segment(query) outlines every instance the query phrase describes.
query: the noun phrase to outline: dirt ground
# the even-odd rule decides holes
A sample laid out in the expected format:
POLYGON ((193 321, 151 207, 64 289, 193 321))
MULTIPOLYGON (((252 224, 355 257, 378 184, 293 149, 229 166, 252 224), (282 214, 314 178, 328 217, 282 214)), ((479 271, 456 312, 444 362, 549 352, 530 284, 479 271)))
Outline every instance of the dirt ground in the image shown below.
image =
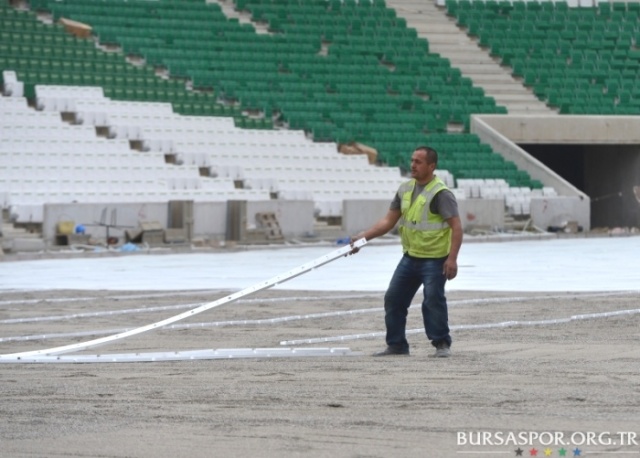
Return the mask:
MULTIPOLYGON (((613 452, 640 457, 640 298, 638 294, 449 292, 450 320, 454 342, 452 358, 436 360, 423 332, 410 332, 411 357, 373 358, 370 354, 384 348, 383 329, 382 293, 291 291, 272 288, 190 318, 180 324, 205 323, 201 326, 152 331, 91 350, 86 353, 126 353, 216 348, 273 348, 288 340, 357 335, 370 336, 298 347, 349 347, 356 355, 344 356, 131 363, 52 364, 0 364, 0 457, 366 457, 543 456, 608 456, 613 452), (275 323, 219 324, 231 320, 263 320, 299 315, 303 317, 275 323), (303 315, 356 310, 360 313, 308 318, 303 315)), ((85 341, 158 321, 224 296, 226 291, 155 293, 99 291, 46 291, 34 293, 3 293, 0 299, 0 355, 85 341)), ((408 330, 421 330, 420 308, 410 310, 408 330)))

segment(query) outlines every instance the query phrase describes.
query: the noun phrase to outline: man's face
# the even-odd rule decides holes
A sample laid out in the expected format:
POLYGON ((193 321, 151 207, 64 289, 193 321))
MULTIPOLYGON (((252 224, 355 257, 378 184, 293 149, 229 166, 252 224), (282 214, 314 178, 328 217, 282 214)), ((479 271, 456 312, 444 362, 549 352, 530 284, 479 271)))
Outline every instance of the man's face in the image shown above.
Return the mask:
POLYGON ((426 151, 422 150, 417 150, 413 152, 411 163, 411 177, 415 179, 418 183, 423 184, 431 180, 433 173, 435 169, 435 164, 427 162, 427 155, 426 151))

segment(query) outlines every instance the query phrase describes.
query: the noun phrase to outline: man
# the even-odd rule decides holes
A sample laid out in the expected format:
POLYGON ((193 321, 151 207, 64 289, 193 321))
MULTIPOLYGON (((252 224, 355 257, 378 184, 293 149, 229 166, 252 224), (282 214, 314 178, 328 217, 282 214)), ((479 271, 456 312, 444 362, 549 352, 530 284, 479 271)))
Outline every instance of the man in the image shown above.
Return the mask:
MULTIPOLYGON (((422 312, 426 335, 436 349, 435 357, 449 357, 452 340, 449 333, 447 304, 444 290, 446 281, 457 277, 457 259, 463 237, 456 199, 454 195, 434 173, 438 159, 437 152, 430 147, 420 146, 413 152, 411 160, 411 180, 400 186, 387 214, 367 230, 352 238, 352 242, 364 237, 368 240, 384 235, 398 224, 404 254, 395 270, 384 298, 387 348, 372 356, 409 355, 410 351, 405 332, 408 309, 418 289, 422 284, 424 292, 422 312)), ((360 250, 355 247, 352 253, 356 253, 360 250)))

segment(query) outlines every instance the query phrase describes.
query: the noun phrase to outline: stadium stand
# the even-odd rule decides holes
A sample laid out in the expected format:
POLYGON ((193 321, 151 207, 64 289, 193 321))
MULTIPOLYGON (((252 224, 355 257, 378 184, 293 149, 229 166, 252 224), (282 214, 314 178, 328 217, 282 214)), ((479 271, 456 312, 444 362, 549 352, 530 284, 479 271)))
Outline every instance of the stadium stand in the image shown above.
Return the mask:
MULTIPOLYGON (((498 107, 445 59, 428 52, 428 44, 382 3, 317 2, 237 3, 236 8, 251 12, 254 21, 266 21, 272 35, 258 35, 252 28, 226 18, 218 5, 199 1, 181 2, 109 2, 103 3, 75 0, 62 2, 34 1, 34 8, 52 10, 54 20, 65 17, 90 24, 96 37, 102 45, 119 44, 125 53, 141 56, 148 65, 140 67, 125 64, 123 58, 117 63, 98 63, 93 51, 82 50, 93 64, 81 58, 67 65, 77 67, 74 83, 103 86, 106 96, 117 99, 162 101, 172 93, 158 88, 172 84, 153 75, 153 66, 166 68, 175 88, 179 78, 187 78, 197 91, 181 91, 185 94, 197 94, 202 100, 190 103, 178 98, 171 100, 176 112, 184 114, 220 114, 234 104, 216 101, 239 102, 235 115, 242 127, 254 127, 256 120, 238 115, 239 111, 257 110, 263 113, 262 122, 268 126, 274 113, 285 126, 310 132, 316 141, 361 142, 377 148, 382 163, 406 167, 407 145, 428 142, 432 133, 446 133, 450 123, 468 127, 470 113, 504 113, 504 107, 498 107), (323 43, 332 40, 326 55, 321 54, 323 43), (105 70, 114 72, 114 78, 106 77, 105 70), (176 5, 180 6, 181 14, 175 15, 176 5)), ((32 84, 29 63, 17 73, 24 72, 28 93, 32 84)), ((514 185, 532 185, 510 174, 504 177, 514 185)), ((39 69, 46 70, 47 60, 39 59, 39 69)), ((472 136, 466 142, 479 144, 472 136)), ((461 169, 463 175, 475 172, 461 169)))
MULTIPOLYGON (((182 198, 198 200, 226 200, 230 198, 263 199, 270 197, 263 192, 236 189, 232 180, 223 178, 200 177, 198 166, 167 164, 161 155, 140 152, 133 154, 127 140, 112 140, 98 137, 92 125, 70 125, 63 122, 58 112, 31 110, 23 97, 1 97, 0 112, 2 116, 0 123, 0 180, 2 184, 4 205, 9 206, 16 222, 42 222, 42 202, 107 202, 115 200, 125 202, 165 201, 182 198)), ((50 95, 57 94, 50 90, 46 92, 49 101, 65 98, 50 95)), ((69 93, 65 87, 65 97, 69 93)))
POLYGON ((448 0, 446 4, 448 14, 455 17, 459 26, 464 28, 505 65, 511 66, 514 77, 522 78, 524 85, 531 88, 540 100, 566 114, 611 114, 636 115, 640 113, 640 92, 637 85, 637 74, 640 67, 640 53, 636 48, 640 32, 638 21, 640 4, 632 2, 601 2, 595 7, 570 8, 566 2, 523 2, 448 0))
MULTIPOLYGON (((382 0, 236 0, 234 10, 251 18, 251 25, 225 15, 220 4, 194 0, 31 0, 26 9, 0 2, 0 65, 4 86, 2 138, 3 204, 12 206, 17 221, 38 221, 37 203, 56 201, 99 201, 107 196, 125 201, 141 199, 313 199, 319 216, 340 216, 340 202, 346 198, 384 199, 395 189, 416 145, 428 144, 440 151, 440 174, 448 180, 460 198, 501 198, 512 215, 528 215, 528 199, 532 196, 555 194, 468 131, 471 114, 503 114, 507 111, 443 57, 429 50, 429 44, 382 0), (25 147, 20 141, 35 143, 66 142, 64 154, 76 154, 75 167, 87 167, 81 183, 67 184, 64 159, 57 160, 55 145, 43 152, 42 167, 49 167, 51 178, 32 186, 14 173, 17 162, 36 161, 42 145, 25 147), (369 165, 364 156, 337 155, 337 144, 361 143, 377 149, 380 168, 369 165), (75 37, 59 22, 65 18, 90 26, 91 37, 75 37), (94 173, 93 154, 111 148, 111 165, 96 157, 94 173), (121 176, 136 182, 122 191, 121 176), (299 175, 312 169, 314 178, 301 180, 299 175), (123 170, 149 169, 144 176, 123 170), (376 190, 366 189, 373 178, 376 190)), ((636 31, 618 6, 586 8, 579 15, 557 1, 552 8, 532 1, 522 8, 519 2, 452 0, 446 2, 447 13, 513 70, 543 100, 563 113, 631 113, 638 106, 630 76, 639 59, 632 47, 636 31), (603 33, 579 49, 583 31, 603 33), (554 39, 528 31, 532 22, 554 39), (571 80, 579 83, 570 94, 565 89, 571 80)))

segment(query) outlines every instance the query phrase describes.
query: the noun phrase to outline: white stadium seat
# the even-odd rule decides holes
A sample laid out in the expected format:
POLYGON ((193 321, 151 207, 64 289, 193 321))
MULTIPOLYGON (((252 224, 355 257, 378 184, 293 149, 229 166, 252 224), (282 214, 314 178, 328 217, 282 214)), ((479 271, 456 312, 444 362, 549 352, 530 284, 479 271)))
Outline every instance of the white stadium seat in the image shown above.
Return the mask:
MULTIPOLYGON (((341 155, 335 143, 314 143, 300 130, 250 130, 237 128, 231 117, 182 116, 174 113, 171 103, 116 101, 106 98, 100 87, 49 86, 36 85, 37 111, 28 106, 23 96, 0 97, 0 200, 5 208, 11 206, 12 215, 19 221, 36 221, 42 217, 42 204, 46 202, 101 202, 116 199, 129 202, 162 202, 174 199, 213 201, 233 199, 268 200, 274 195, 279 199, 313 199, 320 216, 341 216, 343 199, 372 199, 389 200, 405 178, 397 167, 377 167, 369 164, 367 155, 341 155), (74 112, 76 125, 63 121, 62 112, 74 112), (109 138, 98 136, 99 127, 104 127, 109 138), (131 149, 133 142, 140 143, 144 152, 131 149), (173 156, 175 164, 168 164, 164 156, 173 156), (245 189, 236 189, 236 182, 241 182, 245 189), (200 176, 202 171, 209 171, 209 177, 200 176)), ((459 198, 504 198, 507 206, 520 214, 527 212, 530 195, 524 189, 510 188, 504 180, 456 180, 446 169, 436 171, 459 198)), ((542 188, 542 196, 554 196, 554 188, 542 188)), ((12 81, 12 75, 4 72, 5 81, 12 81)))

